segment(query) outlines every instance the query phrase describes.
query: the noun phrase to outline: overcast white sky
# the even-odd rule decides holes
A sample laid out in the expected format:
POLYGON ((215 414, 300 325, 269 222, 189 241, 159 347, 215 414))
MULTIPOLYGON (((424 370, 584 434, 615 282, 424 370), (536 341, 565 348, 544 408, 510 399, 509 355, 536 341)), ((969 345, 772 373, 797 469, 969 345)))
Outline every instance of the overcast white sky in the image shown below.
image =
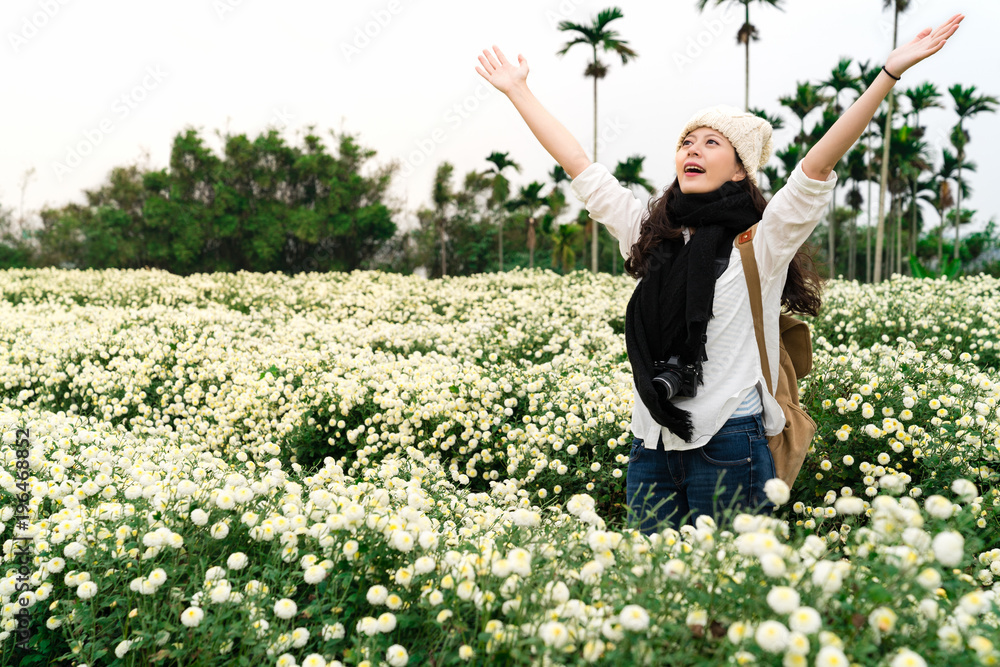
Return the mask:
MULTIPOLYGON (((174 0, 157 2, 125 0, 4 0, 0 9, 0 88, 6 92, 4 122, 0 126, 0 205, 19 210, 22 174, 33 166, 37 171, 23 199, 26 211, 83 200, 82 189, 99 187, 112 167, 133 162, 147 151, 151 168, 167 166, 172 138, 189 124, 199 128, 211 147, 222 148, 214 130, 258 134, 269 124, 284 126, 286 139, 298 145, 305 126, 357 133, 362 144, 377 150, 377 162, 400 161, 405 175, 396 178, 395 192, 410 211, 427 204, 435 167, 445 159, 455 164, 458 181, 467 170, 486 168, 485 157, 494 150, 505 151, 524 168, 514 184, 544 179, 554 163, 539 146, 507 100, 474 72, 480 50, 496 42, 512 59, 523 52, 532 68, 528 81, 537 96, 591 152, 592 82, 582 75, 589 55, 584 45, 556 57, 568 36, 555 28, 560 19, 586 23, 612 0, 511 0, 501 3, 455 0, 174 0)), ((743 106, 744 56, 735 39, 743 14, 724 5, 698 14, 695 0, 646 1, 618 0, 625 17, 611 24, 640 56, 626 66, 611 58, 611 72, 599 85, 599 127, 607 139, 597 158, 610 166, 632 154, 646 155, 646 176, 660 189, 672 179, 675 134, 694 111, 719 102, 743 106)), ((788 128, 775 135, 779 148, 792 138, 798 122, 776 100, 793 92, 797 81, 824 79, 841 56, 881 63, 891 49, 892 17, 878 0, 784 0, 784 11, 753 5, 751 18, 761 36, 751 47, 751 105, 785 117, 788 128)), ((900 86, 913 86, 930 79, 944 93, 943 108, 923 114, 932 146, 948 145, 947 136, 956 119, 946 89, 953 84, 976 85, 980 92, 1000 96, 1000 75, 995 54, 1000 8, 998 0, 913 0, 899 27, 901 42, 961 11, 968 17, 943 51, 907 72, 900 86)), ((975 191, 968 203, 983 220, 1000 215, 1000 115, 984 115, 969 123, 969 157, 980 169, 968 179, 975 191)))

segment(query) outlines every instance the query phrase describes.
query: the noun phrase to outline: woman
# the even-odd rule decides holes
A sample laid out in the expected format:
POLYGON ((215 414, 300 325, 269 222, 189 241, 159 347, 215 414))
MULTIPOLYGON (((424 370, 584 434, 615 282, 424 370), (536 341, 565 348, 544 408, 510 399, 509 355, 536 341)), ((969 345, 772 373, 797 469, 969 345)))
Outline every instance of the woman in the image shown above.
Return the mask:
POLYGON ((890 89, 910 67, 940 50, 964 17, 956 15, 935 30, 926 29, 909 43, 892 51, 876 80, 809 151, 789 177, 787 184, 766 203, 756 185, 757 173, 771 154, 771 127, 763 119, 724 105, 697 112, 679 134, 675 156, 676 180, 645 212, 630 190, 623 188, 603 165, 591 163, 578 141, 542 107, 525 84, 529 65, 521 54, 515 67, 496 46, 479 57, 478 73, 508 97, 541 144, 572 178, 572 188, 594 219, 605 224, 618 242, 629 273, 640 280, 626 310, 626 339, 636 393, 631 428, 634 435, 626 482, 629 512, 648 534, 669 521, 673 528, 702 514, 715 517, 727 506, 768 512, 764 483, 776 474, 766 438, 781 431, 785 416, 767 389, 754 336, 750 304, 735 236, 760 221, 752 244, 760 274, 767 351, 775 385, 778 365, 778 318, 782 305, 793 311, 815 314, 820 304, 818 286, 796 256, 829 205, 836 179, 833 168, 861 135, 890 89))

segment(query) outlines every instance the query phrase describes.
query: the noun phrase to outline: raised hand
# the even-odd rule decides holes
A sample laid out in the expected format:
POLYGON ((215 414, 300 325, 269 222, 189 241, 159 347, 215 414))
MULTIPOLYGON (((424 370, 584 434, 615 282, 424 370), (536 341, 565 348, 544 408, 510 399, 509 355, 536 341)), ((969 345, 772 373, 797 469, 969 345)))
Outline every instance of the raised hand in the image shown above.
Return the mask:
POLYGON ((960 23, 965 17, 961 14, 957 14, 933 31, 929 28, 922 31, 910 42, 899 47, 890 53, 885 64, 886 69, 894 75, 899 76, 915 64, 939 51, 958 28, 960 23))
POLYGON ((529 68, 526 60, 522 55, 518 54, 518 65, 516 66, 510 63, 499 48, 495 44, 493 48, 495 55, 485 48, 482 55, 477 58, 483 67, 476 67, 476 71, 500 91, 507 95, 516 86, 525 83, 529 68))

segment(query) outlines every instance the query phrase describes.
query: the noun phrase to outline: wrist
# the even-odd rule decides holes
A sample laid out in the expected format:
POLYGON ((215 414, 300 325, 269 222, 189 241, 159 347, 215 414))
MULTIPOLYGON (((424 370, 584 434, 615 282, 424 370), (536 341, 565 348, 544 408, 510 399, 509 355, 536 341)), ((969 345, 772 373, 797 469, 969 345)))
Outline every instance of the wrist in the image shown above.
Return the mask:
POLYGON ((881 71, 885 74, 891 79, 895 82, 900 81, 902 72, 898 72, 890 68, 888 63, 882 66, 881 71))
POLYGON ((506 92, 507 97, 513 102, 515 102, 529 98, 533 95, 524 80, 511 86, 506 92))

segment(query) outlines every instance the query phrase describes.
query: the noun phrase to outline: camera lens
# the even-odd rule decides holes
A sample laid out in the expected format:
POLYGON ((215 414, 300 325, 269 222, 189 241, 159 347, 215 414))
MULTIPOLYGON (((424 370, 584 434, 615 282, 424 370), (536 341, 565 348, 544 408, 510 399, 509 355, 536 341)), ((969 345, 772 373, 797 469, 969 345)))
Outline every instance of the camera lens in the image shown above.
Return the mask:
POLYGON ((659 386, 665 394, 665 399, 670 400, 676 395, 681 385, 681 379, 678 373, 674 371, 668 370, 654 377, 653 380, 654 384, 659 386))

